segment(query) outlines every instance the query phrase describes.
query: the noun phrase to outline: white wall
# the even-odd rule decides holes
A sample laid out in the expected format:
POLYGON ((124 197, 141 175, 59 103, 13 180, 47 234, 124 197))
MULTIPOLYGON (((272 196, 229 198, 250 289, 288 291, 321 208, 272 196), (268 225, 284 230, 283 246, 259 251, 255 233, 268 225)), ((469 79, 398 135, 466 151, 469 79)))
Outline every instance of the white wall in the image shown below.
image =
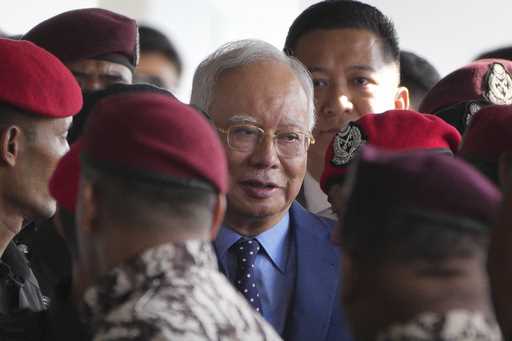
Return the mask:
MULTIPOLYGON (((120 12, 158 27, 169 34, 181 51, 186 64, 185 78, 177 95, 184 100, 188 100, 193 71, 199 62, 216 48, 226 41, 247 38, 257 38, 266 40, 281 48, 288 29, 292 21, 303 9, 318 0, 115 0, 2 0, 0 14, 0 28, 10 33, 22 33, 41 21, 63 11, 75 8, 99 6, 120 12)), ((512 44, 512 1, 508 0, 386 0, 366 0, 371 4, 376 6, 395 21, 400 37, 402 47, 419 53, 431 61, 443 75, 466 63, 483 50, 505 44, 512 44)))
POLYGON ((8 0, 2 0, 0 3, 0 29, 9 34, 22 34, 40 22, 48 18, 65 11, 78 8, 96 7, 98 1, 94 0, 8 0))
POLYGON ((400 38, 402 48, 414 51, 429 59, 440 71, 444 75, 469 62, 480 53, 486 50, 504 45, 512 45, 512 1, 506 0, 367 0, 368 3, 373 5, 392 18, 397 28, 400 38))
POLYGON ((247 38, 256 38, 265 40, 277 46, 282 47, 289 25, 300 12, 305 0, 260 0, 256 1, 238 0, 145 0, 146 8, 140 9, 140 0, 99 0, 99 6, 105 8, 119 12, 133 17, 140 21, 152 24, 167 33, 177 45, 183 56, 186 63, 184 78, 177 95, 183 100, 188 101, 190 92, 193 73, 197 65, 210 53, 224 43, 229 41, 247 38))

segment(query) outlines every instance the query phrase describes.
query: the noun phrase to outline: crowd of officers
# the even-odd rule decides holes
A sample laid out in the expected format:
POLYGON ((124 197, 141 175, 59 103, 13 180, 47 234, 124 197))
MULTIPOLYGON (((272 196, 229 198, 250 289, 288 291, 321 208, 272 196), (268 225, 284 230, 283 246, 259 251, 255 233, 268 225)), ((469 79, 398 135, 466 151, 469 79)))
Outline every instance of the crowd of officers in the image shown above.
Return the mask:
POLYGON ((512 154, 512 61, 491 56, 461 67, 443 78, 424 60, 400 49, 393 23, 376 8, 358 1, 326 0, 308 7, 291 25, 282 50, 260 40, 229 41, 207 57, 195 71, 189 105, 172 96, 183 66, 176 51, 152 28, 139 29, 133 19, 97 7, 66 12, 42 22, 18 39, 0 38, 0 340, 135 340, 139 341, 188 340, 388 341, 409 340, 512 340, 512 154), (153 37, 140 45, 146 48, 140 54, 139 33, 153 37), (400 68, 420 71, 405 75, 400 68))

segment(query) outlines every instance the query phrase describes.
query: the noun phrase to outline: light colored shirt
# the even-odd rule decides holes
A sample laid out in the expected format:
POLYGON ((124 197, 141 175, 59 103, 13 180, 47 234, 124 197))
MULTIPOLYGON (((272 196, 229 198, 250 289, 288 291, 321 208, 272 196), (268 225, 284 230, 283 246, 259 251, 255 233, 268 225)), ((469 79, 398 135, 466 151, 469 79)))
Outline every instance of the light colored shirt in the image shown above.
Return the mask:
MULTIPOLYGON (((289 214, 287 213, 276 225, 255 237, 261 245, 261 249, 256 258, 255 267, 256 284, 261 298, 262 315, 274 328, 278 333, 283 334, 295 281, 295 261, 294 244, 291 240, 291 235, 289 225, 289 214)), ((233 284, 236 279, 238 263, 236 253, 230 248, 243 236, 226 226, 222 226, 214 243, 218 256, 227 276, 233 284)))
POLYGON ((306 207, 310 212, 314 213, 318 213, 332 207, 328 201, 328 197, 322 190, 318 181, 316 180, 307 172, 305 176, 303 185, 306 207))
POLYGON ((267 341, 277 341, 282 340, 268 323, 256 312, 217 269, 217 262, 211 243, 207 241, 188 241, 180 243, 169 243, 150 249, 122 264, 103 276, 95 285, 86 291, 84 298, 93 335, 93 341, 127 340, 134 341, 207 341, 219 340, 232 341, 246 340, 267 341))

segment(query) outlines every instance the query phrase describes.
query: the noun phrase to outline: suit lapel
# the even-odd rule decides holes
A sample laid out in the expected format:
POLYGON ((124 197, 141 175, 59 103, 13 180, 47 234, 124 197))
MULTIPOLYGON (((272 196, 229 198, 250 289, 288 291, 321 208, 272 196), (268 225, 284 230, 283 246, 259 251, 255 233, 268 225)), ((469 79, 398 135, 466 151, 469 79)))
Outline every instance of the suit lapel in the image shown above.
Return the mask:
POLYGON ((330 226, 325 220, 321 220, 312 214, 306 211, 299 205, 294 203, 290 211, 290 224, 295 241, 296 263, 296 284, 287 326, 287 340, 309 340, 322 341, 326 338, 331 319, 336 301, 336 297, 339 281, 339 270, 340 256, 336 248, 330 245, 329 238, 330 226))

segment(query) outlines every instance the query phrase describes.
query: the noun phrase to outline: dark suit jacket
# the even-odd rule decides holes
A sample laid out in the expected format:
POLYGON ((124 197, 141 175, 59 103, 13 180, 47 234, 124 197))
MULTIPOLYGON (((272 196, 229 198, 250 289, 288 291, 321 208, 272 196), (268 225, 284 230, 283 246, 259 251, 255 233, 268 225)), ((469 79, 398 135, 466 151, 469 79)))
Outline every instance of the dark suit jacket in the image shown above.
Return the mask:
POLYGON ((298 203, 294 202, 290 209, 290 230, 295 245, 296 267, 295 276, 296 280, 287 319, 283 339, 290 341, 342 341, 351 340, 341 307, 340 290, 340 250, 330 242, 330 233, 334 225, 334 221, 314 214, 307 211, 298 203))

